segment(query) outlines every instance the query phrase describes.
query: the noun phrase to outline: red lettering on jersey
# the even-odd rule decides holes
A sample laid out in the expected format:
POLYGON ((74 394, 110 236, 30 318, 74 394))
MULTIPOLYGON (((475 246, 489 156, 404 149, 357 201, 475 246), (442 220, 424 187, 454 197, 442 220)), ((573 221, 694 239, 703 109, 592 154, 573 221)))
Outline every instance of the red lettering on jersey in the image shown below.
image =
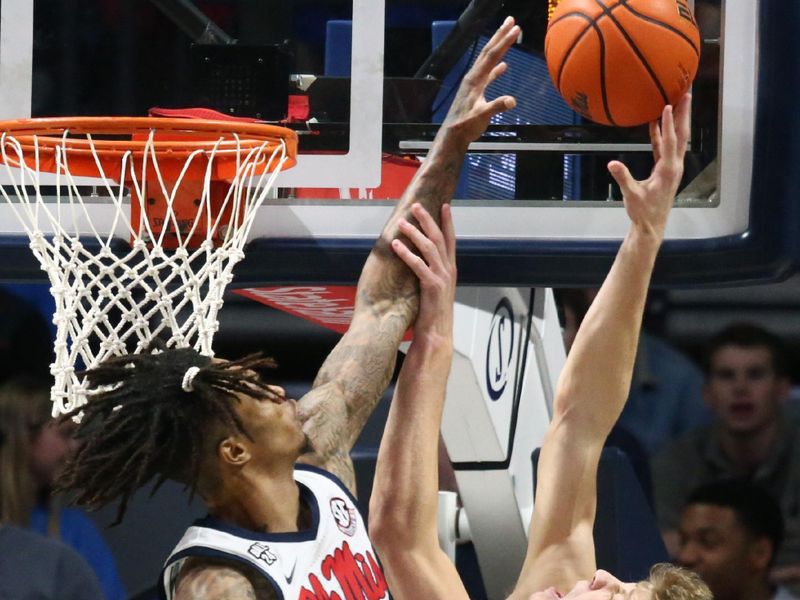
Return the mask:
MULTIPOLYGON (((335 579, 345 594, 344 600, 379 600, 386 595, 387 589, 385 578, 376 560, 370 551, 366 551, 366 557, 359 553, 353 554, 348 543, 344 542, 343 546, 324 558, 321 565, 321 574, 328 581, 335 579)), ((309 578, 309 584, 312 589, 302 588, 299 600, 342 600, 338 593, 334 592, 328 593, 323 587, 319 579, 313 573, 309 578)))
POLYGON ((313 591, 309 591, 305 587, 301 589, 299 600, 341 600, 340 596, 334 592, 331 596, 327 593, 317 577, 313 573, 309 577, 309 582, 311 585, 313 591))
POLYGON ((380 566, 371 552, 367 551, 367 560, 369 564, 364 574, 371 574, 374 587, 374 593, 376 598, 382 598, 384 594, 388 591, 388 587, 384 575, 380 566))
POLYGON ((355 558, 350 549, 349 545, 346 541, 342 548, 335 550, 333 555, 326 556, 322 564, 322 573, 325 578, 330 580, 332 573, 336 578, 344 592, 346 600, 363 600, 363 596, 362 591, 366 591, 367 587, 363 572, 359 569, 355 558))

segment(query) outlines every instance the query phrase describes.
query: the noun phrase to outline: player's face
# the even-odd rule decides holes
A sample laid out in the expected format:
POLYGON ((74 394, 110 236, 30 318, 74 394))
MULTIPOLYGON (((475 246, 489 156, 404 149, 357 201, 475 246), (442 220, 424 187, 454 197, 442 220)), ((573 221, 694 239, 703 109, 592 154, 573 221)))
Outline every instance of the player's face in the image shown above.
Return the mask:
POLYGON ((698 573, 710 588, 716 599, 739 598, 741 589, 746 589, 748 580, 755 576, 766 577, 765 568, 760 571, 754 567, 751 541, 747 533, 738 522, 734 511, 730 508, 705 504, 691 504, 683 511, 679 528, 680 544, 677 559, 681 565, 698 573))
POLYGON ((241 401, 235 408, 252 440, 252 453, 258 457, 269 460, 275 457, 289 456, 293 459, 298 456, 305 442, 305 435, 297 415, 296 401, 287 397, 284 389, 279 386, 270 385, 268 397, 259 399, 241 394, 241 401))
POLYGON ((775 422, 780 413, 782 403, 788 392, 788 382, 776 374, 772 364, 771 352, 765 347, 755 347, 725 346, 717 350, 712 358, 707 382, 704 390, 707 402, 720 418, 723 424, 730 432, 742 434, 754 433, 775 422))
POLYGON ((650 600, 652 596, 651 592, 647 589, 647 584, 641 583, 629 583, 623 582, 604 570, 598 570, 591 581, 582 580, 576 583, 570 591, 565 594, 560 594, 553 588, 532 595, 528 600, 553 600, 557 599, 568 600, 650 600))

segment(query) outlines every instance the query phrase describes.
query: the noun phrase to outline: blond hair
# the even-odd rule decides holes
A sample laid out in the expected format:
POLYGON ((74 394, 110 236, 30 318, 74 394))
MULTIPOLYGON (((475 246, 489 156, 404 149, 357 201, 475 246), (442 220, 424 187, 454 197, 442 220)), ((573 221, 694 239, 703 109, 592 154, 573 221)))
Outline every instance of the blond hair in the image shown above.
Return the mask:
POLYGON ((650 571, 650 575, 646 583, 652 593, 652 600, 713 600, 713 595, 708 587, 696 573, 667 563, 660 563, 653 566, 650 571))
MULTIPOLYGON (((0 424, 4 440, 0 448, 0 522, 26 527, 30 525, 31 514, 37 502, 40 491, 31 471, 31 441, 36 432, 49 422, 51 406, 49 391, 44 383, 30 378, 20 378, 4 383, 0 388, 0 424)), ((47 527, 51 535, 56 533, 58 523, 50 520, 47 527)))

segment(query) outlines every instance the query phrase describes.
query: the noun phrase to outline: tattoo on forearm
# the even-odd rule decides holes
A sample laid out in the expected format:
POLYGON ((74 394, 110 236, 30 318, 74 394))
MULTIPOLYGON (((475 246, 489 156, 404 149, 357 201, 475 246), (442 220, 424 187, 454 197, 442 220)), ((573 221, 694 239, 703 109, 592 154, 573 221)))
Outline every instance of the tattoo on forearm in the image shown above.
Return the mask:
POLYGON ((368 311, 371 317, 364 318, 354 325, 325 361, 314 383, 314 389, 301 401, 302 411, 305 417, 304 429, 311 442, 314 452, 304 457, 304 461, 332 471, 353 491, 356 484, 349 451, 390 381, 393 374, 397 356, 397 349, 408 323, 406 306, 381 317, 368 311))
MULTIPOLYGON (((447 152, 434 158, 434 163, 431 169, 419 178, 417 187, 413 191, 413 200, 420 203, 431 213, 431 209, 437 209, 445 202, 450 200, 456 186, 457 181, 463 162, 463 154, 447 152)), ((438 210, 433 210, 432 215, 438 220, 438 210)))
MULTIPOLYGON (((402 277, 397 273, 391 278, 384 267, 381 277, 375 281, 366 289, 358 291, 356 302, 356 311, 368 313, 372 318, 377 319, 380 327, 389 336, 394 332, 400 331, 402 336, 416 313, 419 301, 418 292, 419 284, 416 277, 410 278, 402 277)), ((354 323, 357 327, 357 320, 354 315, 354 323)))
POLYGON ((313 452, 304 456, 303 460, 332 471, 352 490, 354 486, 353 469, 349 451, 388 384, 394 371, 399 343, 416 316, 419 304, 419 283, 413 273, 392 251, 390 244, 398 235, 398 221, 402 217, 412 221, 411 204, 418 201, 438 222, 440 206, 451 198, 462 163, 465 148, 443 144, 440 139, 404 195, 367 260, 359 285, 354 317, 349 331, 327 358, 314 381, 312 392, 302 400, 306 418, 304 429, 313 447, 313 452))
POLYGON ((362 401, 370 399, 374 402, 387 386, 393 373, 398 345, 410 322, 410 312, 417 296, 407 296, 404 302, 400 302, 387 313, 383 315, 379 311, 375 312, 372 304, 367 299, 364 303, 373 318, 359 320, 331 353, 320 370, 314 383, 315 388, 331 382, 337 382, 347 402, 348 417, 358 416, 362 401))
POLYGON ((407 305, 401 313, 407 317, 406 328, 417 313, 418 299, 418 281, 409 268, 397 258, 391 248, 392 239, 405 239, 398 231, 398 222, 401 217, 414 223, 415 219, 411 213, 411 205, 416 202, 420 203, 438 223, 440 207, 452 198, 463 161, 464 152, 454 148, 440 149, 431 153, 415 179, 411 183, 376 243, 364 269, 365 285, 360 286, 360 291, 369 293, 373 306, 380 306, 381 300, 407 305))
POLYGON ((313 402, 316 407, 313 413, 313 432, 308 431, 315 448, 322 453, 339 451, 346 441, 351 442, 360 431, 389 382, 393 373, 396 360, 397 340, 394 349, 390 352, 367 346, 341 348, 326 366, 332 372, 320 374, 314 391, 313 402))

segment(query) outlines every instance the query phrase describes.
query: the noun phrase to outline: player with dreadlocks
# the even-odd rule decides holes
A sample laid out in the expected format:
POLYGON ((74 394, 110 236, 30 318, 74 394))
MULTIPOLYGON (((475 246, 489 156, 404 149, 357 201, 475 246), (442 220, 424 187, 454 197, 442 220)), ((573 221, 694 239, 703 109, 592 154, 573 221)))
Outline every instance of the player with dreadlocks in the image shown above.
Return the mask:
POLYGON ((507 69, 501 59, 520 34, 510 17, 486 45, 465 77, 427 157, 398 204, 366 262, 359 281, 351 326, 321 367, 310 392, 297 403, 286 399, 283 390, 262 380, 262 370, 271 364, 258 357, 229 362, 202 357, 190 350, 173 350, 116 358, 87 373, 91 396, 77 434, 83 444, 63 474, 62 487, 75 491, 79 502, 96 508, 120 497, 119 519, 131 494, 155 475, 158 484, 168 477, 182 481, 205 501, 210 515, 190 527, 167 561, 162 577, 164 598, 204 600, 218 598, 388 598, 387 587, 353 500, 354 475, 349 453, 366 420, 392 376, 399 342, 418 311, 418 279, 390 249, 401 222, 419 220, 424 211, 437 216, 453 192, 468 145, 482 134, 493 116, 515 105, 506 95, 488 103, 484 89, 507 69))
POLYGON ((76 503, 94 508, 101 507, 120 497, 115 524, 120 523, 130 497, 137 489, 155 477, 157 489, 167 478, 184 482, 192 495, 199 491, 201 496, 207 496, 216 483, 213 469, 203 468, 206 452, 215 446, 204 441, 219 439, 229 430, 249 436, 235 407, 241 393, 256 399, 279 401, 279 390, 263 383, 259 375, 262 369, 274 367, 275 363, 270 359, 253 356, 236 361, 215 361, 190 349, 163 349, 156 347, 154 352, 112 358, 86 373, 90 389, 100 390, 83 409, 83 416, 76 436, 83 442, 61 476, 61 486, 76 488, 76 503), (115 410, 133 406, 135 410, 115 410))

